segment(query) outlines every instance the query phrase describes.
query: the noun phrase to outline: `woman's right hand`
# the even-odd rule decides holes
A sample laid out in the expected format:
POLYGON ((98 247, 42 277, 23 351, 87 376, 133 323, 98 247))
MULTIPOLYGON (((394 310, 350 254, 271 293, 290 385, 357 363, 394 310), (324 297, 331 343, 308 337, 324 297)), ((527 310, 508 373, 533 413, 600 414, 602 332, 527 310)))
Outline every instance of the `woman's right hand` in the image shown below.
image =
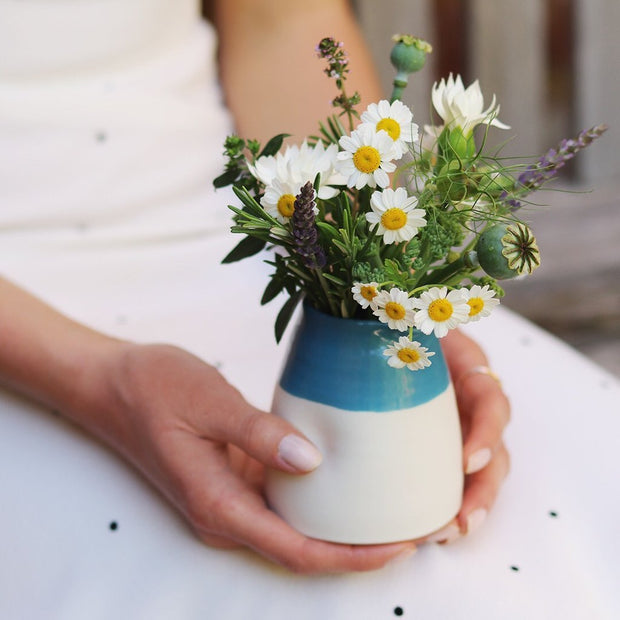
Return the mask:
POLYGON ((263 474, 266 466, 302 476, 320 464, 321 456, 317 449, 287 422, 253 407, 212 367, 186 352, 173 346, 117 343, 107 361, 107 406, 95 417, 111 421, 106 425, 98 425, 99 434, 139 469, 184 516, 200 538, 214 547, 247 547, 295 572, 304 573, 361 571, 379 568, 395 557, 412 553, 417 548, 413 542, 364 546, 341 545, 308 538, 296 531, 268 508, 263 497, 263 474))

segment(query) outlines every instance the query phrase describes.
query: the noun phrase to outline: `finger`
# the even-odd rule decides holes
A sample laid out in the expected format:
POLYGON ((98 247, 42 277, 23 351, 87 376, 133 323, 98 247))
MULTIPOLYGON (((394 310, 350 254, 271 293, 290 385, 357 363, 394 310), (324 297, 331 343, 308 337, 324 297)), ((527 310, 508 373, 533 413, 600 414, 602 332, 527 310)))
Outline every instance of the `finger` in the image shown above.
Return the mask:
POLYGON ((504 444, 502 443, 487 466, 474 474, 466 477, 464 496, 462 505, 457 520, 462 533, 471 533, 482 524, 496 499, 500 488, 509 471, 509 454, 504 444))
POLYGON ((446 337, 442 339, 442 346, 451 375, 454 381, 466 372, 471 368, 476 366, 489 364, 487 358, 482 348, 473 340, 458 329, 454 329, 446 337))
POLYGON ((179 460, 174 466, 181 469, 174 478, 183 482, 176 487, 183 490, 182 508, 194 528, 206 543, 228 548, 236 544, 249 547, 265 557, 297 573, 364 571, 379 568, 397 556, 414 552, 416 546, 410 542, 381 545, 357 546, 335 544, 308 538, 296 531, 268 508, 260 495, 229 469, 223 468, 222 452, 213 453, 210 448, 205 449, 206 442, 188 436, 183 460, 179 460))
POLYGON ((196 423, 196 433, 205 438, 225 443, 233 444, 265 465, 291 473, 304 473, 314 470, 321 462, 322 456, 317 447, 286 421, 271 414, 263 412, 249 404, 218 372, 209 383, 209 393, 205 397, 207 410, 202 413, 196 423))
POLYGON ((465 441, 463 450, 464 468, 467 473, 478 471, 487 465, 501 441, 502 434, 510 418, 510 409, 509 402, 497 378, 492 374, 475 370, 487 367, 488 361, 481 347, 473 340, 458 330, 454 330, 443 339, 442 344, 455 388, 465 441))
POLYGON ((465 472, 469 474, 480 470, 486 466, 502 441, 502 435, 510 418, 510 406, 507 398, 497 381, 485 374, 476 373, 465 376, 457 385, 457 399, 460 413, 463 419, 464 439, 463 455, 465 472))
POLYGON ((465 534, 470 534, 481 526, 495 501, 502 483, 508 473, 509 467, 509 455, 503 443, 498 449, 488 466, 479 472, 466 477, 464 496, 460 511, 456 518, 436 532, 415 542, 422 543, 450 544, 465 534))

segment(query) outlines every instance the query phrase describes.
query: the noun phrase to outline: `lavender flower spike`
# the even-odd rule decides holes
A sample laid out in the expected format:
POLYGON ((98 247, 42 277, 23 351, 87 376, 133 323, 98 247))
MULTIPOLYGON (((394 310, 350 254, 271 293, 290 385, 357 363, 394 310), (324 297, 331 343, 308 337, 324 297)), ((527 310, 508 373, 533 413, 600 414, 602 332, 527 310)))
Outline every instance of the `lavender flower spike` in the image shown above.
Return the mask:
MULTIPOLYGON (((525 195, 540 188, 544 184, 556 176, 557 172, 582 149, 590 145, 594 140, 602 135, 608 129, 606 125, 602 124, 586 130, 581 131, 575 139, 563 139, 556 148, 551 149, 541 157, 536 163, 529 166, 517 179, 516 190, 519 195, 525 195)), ((513 212, 521 207, 521 202, 510 198, 507 202, 513 212)))
POLYGON ((315 223, 315 193, 312 183, 308 181, 301 189, 295 200, 293 214, 291 218, 292 232, 296 253, 301 257, 305 266, 310 269, 319 269, 325 266, 326 258, 324 250, 318 243, 318 230, 315 223))

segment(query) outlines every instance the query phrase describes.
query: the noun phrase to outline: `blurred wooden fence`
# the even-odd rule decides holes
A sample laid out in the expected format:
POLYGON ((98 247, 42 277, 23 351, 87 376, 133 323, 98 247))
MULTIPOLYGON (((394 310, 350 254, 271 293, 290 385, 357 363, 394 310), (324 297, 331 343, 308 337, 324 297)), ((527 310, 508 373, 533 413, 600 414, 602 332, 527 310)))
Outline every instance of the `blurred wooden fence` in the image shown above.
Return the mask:
POLYGON ((487 103, 494 93, 501 105, 499 119, 513 127, 509 132, 493 131, 493 138, 498 144, 509 137, 513 138, 503 151, 507 155, 538 155, 564 137, 576 135, 580 129, 604 122, 611 128, 597 146, 583 155, 571 170, 578 181, 616 180, 620 170, 620 40, 620 0, 356 0, 355 5, 383 77, 385 89, 389 93, 393 72, 388 61, 392 34, 397 33, 414 34, 432 43, 434 50, 425 69, 414 76, 404 100, 413 107, 419 125, 429 121, 429 96, 432 83, 451 71, 461 73, 467 85, 478 77, 487 103))

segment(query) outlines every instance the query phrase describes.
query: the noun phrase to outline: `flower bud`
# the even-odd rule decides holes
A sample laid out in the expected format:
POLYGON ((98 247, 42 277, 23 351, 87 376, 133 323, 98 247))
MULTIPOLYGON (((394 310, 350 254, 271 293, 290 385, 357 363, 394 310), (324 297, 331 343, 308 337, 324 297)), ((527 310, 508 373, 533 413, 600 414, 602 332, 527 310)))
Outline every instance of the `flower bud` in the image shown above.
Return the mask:
POLYGON ((540 256, 536 241, 530 229, 520 221, 511 223, 498 223, 488 228, 480 235, 476 247, 477 256, 481 268, 489 275, 497 279, 508 279, 521 275, 529 274, 540 265, 540 256))

